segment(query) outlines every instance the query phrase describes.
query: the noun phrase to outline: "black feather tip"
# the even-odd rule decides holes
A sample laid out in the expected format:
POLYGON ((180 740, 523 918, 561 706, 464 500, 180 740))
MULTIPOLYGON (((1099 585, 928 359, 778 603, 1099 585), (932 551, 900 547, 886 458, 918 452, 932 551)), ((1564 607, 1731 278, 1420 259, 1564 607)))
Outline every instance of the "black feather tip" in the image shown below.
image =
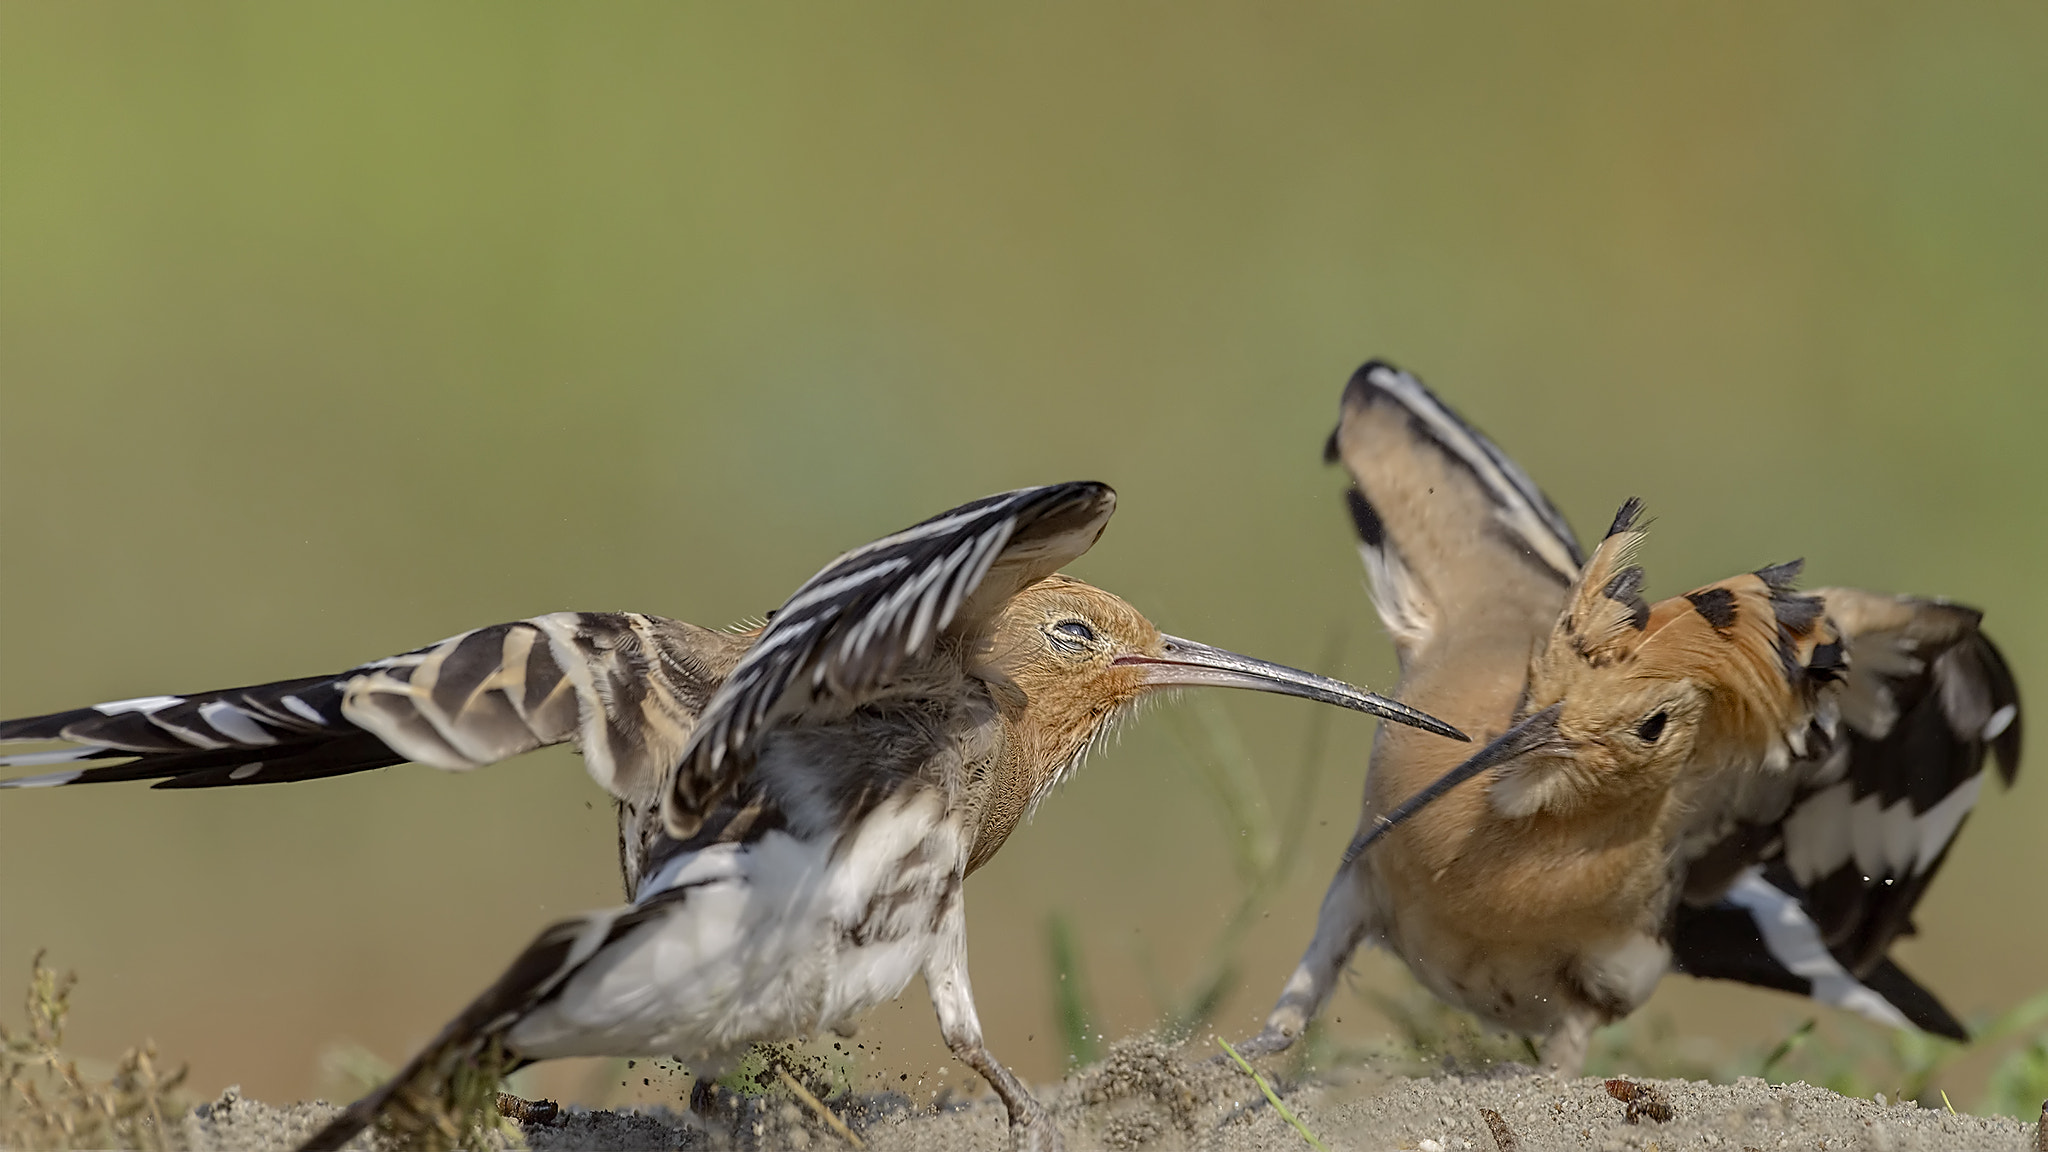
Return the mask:
POLYGON ((1734 595, 1728 588, 1712 587, 1697 592, 1687 593, 1686 597, 1703 618, 1719 632, 1733 626, 1737 616, 1737 608, 1734 595))
POLYGON ((1620 533, 1635 530, 1637 521, 1643 509, 1642 498, 1631 496, 1620 506, 1605 536, 1610 537, 1620 533))

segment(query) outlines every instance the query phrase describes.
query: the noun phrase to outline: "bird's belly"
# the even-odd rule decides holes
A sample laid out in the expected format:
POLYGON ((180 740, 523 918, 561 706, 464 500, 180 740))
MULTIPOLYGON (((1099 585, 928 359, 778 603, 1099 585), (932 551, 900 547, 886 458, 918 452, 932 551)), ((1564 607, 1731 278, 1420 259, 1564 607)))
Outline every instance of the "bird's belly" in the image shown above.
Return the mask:
POLYGON ((1629 929, 1598 935, 1565 935, 1506 939, 1463 931, 1442 923, 1404 917, 1387 932, 1386 943, 1434 995, 1491 1023, 1526 1035, 1543 1035, 1568 1015, 1589 1012, 1604 1022, 1626 1016, 1647 999, 1669 966, 1669 948, 1653 935, 1629 929))
POLYGON ((1567 1014, 1591 1013, 1607 1021, 1625 1016, 1646 1000, 1669 965, 1669 951, 1655 932, 1654 895, 1631 890, 1630 886, 1500 884, 1452 886, 1439 881, 1420 890, 1380 876, 1383 941, 1435 995, 1494 1024, 1526 1034, 1544 1034, 1567 1014))
POLYGON ((933 796, 885 806, 869 817, 847 841, 802 840, 777 830, 751 843, 718 845, 673 861, 647 883, 640 901, 672 907, 604 949, 564 984, 561 994, 522 1020, 508 1035, 509 1046, 525 1057, 544 1058, 586 1054, 712 1057, 755 1043, 816 1035, 895 997, 922 968, 936 940, 934 910, 956 883, 965 840, 933 796))

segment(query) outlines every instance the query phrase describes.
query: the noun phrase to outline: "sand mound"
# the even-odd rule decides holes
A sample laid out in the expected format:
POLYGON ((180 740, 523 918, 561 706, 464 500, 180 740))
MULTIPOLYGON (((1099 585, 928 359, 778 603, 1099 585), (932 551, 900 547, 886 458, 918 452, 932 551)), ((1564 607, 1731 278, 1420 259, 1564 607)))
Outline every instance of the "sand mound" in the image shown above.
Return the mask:
MULTIPOLYGON (((1598 1078, 1559 1083, 1520 1065, 1502 1065, 1486 1073, 1407 1078, 1348 1068, 1299 1083, 1275 1082, 1287 1106, 1332 1149, 1409 1149, 1424 1152, 1493 1152, 1501 1146, 1482 1110, 1496 1112, 1517 1152, 1552 1150, 1805 1149, 2036 1151, 2036 1124, 1850 1098, 1804 1084, 1774 1085, 1750 1077, 1729 1085, 1644 1079, 1633 1108, 1598 1078)), ((1140 1037, 1119 1043, 1107 1058, 1040 1092, 1072 1148, 1301 1152, 1309 1147, 1240 1069, 1209 1059, 1206 1052, 1140 1037)), ((531 1149, 826 1149, 847 1147, 815 1114, 786 1096, 752 1097, 710 1123, 669 1110, 622 1112, 569 1109, 554 1123, 524 1128, 531 1149)), ((831 1102, 875 1152, 1001 1152, 1008 1147, 1004 1111, 992 1097, 919 1110, 902 1096, 880 1095, 831 1102)), ((193 1149, 233 1152, 288 1147, 333 1116, 338 1107, 321 1101, 281 1108, 239 1099, 232 1092, 186 1119, 186 1133, 193 1149)))

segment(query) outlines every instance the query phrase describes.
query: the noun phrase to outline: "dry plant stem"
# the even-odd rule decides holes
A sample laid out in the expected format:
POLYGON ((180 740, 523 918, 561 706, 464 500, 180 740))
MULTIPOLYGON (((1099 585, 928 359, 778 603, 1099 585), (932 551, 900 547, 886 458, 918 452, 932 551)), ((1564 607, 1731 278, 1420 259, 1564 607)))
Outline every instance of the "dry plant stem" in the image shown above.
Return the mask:
POLYGON ((1500 1152, 1519 1152, 1519 1141, 1500 1113, 1494 1110, 1482 1108, 1480 1111, 1500 1152))
POLYGON ((2044 1100, 2037 1125, 2036 1136, 2036 1146, 2037 1152, 2048 1152, 2048 1100, 2044 1100))
POLYGON ((865 1149, 865 1142, 785 1069, 778 1064, 775 1069, 776 1074, 785 1087, 810 1109, 836 1133, 855 1149, 865 1149))
POLYGON ((182 1110, 169 1098, 185 1077, 183 1069, 168 1076, 159 1075, 153 1043, 126 1051, 118 1063, 112 1080, 105 1084, 89 1084, 61 1048, 75 974, 59 974, 43 966, 40 951, 32 962, 32 977, 25 1003, 28 1031, 18 1035, 0 1026, 0 1120, 0 1147, 137 1148, 167 1151, 175 1145, 175 1135, 164 1120, 182 1110))
POLYGON ((1231 1059, 1254 1080, 1267 1100, 1281 1117, 1293 1127, 1309 1145, 1321 1152, 1330 1152, 1327 1146, 1307 1129, 1304 1123, 1289 1110, 1269 1084, 1226 1040, 1217 1036, 1217 1042, 1231 1059))

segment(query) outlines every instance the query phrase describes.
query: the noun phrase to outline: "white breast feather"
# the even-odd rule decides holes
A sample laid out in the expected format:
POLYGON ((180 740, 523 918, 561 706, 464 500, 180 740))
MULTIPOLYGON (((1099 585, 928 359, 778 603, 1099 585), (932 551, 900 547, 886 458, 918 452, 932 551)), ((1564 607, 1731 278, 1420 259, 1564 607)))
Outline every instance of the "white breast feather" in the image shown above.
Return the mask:
POLYGON ((828 838, 802 839, 777 831, 746 845, 720 845, 670 861, 642 887, 642 904, 660 892, 691 886, 668 913, 615 942, 570 980, 561 996, 520 1022, 507 1039, 524 1054, 538 1058, 635 1052, 691 1060, 732 1051, 749 1043, 818 1034, 896 996, 922 967, 932 947, 930 899, 876 902, 877 894, 910 884, 937 889, 960 864, 962 837, 942 824, 945 814, 936 793, 920 790, 880 806, 835 853, 828 838), (871 942, 856 945, 847 934, 875 902, 897 909, 890 926, 908 931, 879 933, 871 942), (906 856, 933 837, 920 865, 905 868, 906 856))

